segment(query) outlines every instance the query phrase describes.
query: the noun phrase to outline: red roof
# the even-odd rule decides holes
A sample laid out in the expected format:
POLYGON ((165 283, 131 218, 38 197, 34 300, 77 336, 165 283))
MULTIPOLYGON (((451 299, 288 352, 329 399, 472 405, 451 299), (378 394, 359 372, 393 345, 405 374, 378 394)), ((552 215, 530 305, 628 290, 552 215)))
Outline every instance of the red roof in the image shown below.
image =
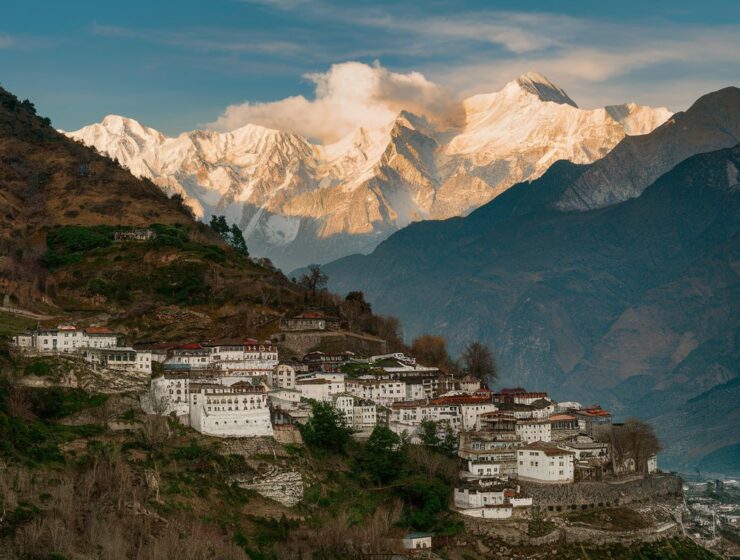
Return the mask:
POLYGON ((609 412, 603 409, 599 406, 595 406, 577 411, 591 416, 612 416, 609 412))
POLYGON ((88 327, 84 329, 87 334, 116 334, 110 328, 106 327, 88 327))
POLYGON ((430 401, 430 404, 437 405, 468 404, 483 404, 491 402, 489 398, 484 396, 455 395, 453 396, 441 397, 430 401))
POLYGON ((511 395, 524 393, 528 392, 526 390, 520 387, 518 388, 503 388, 500 390, 500 394, 503 395, 511 395))
POLYGON ((198 343, 186 343, 188 344, 183 344, 177 347, 177 349, 189 350, 198 349, 202 349, 202 346, 198 343))
POLYGON ((575 416, 567 414, 554 414, 556 415, 551 415, 549 418, 550 421, 558 421, 575 420, 576 418, 575 416))

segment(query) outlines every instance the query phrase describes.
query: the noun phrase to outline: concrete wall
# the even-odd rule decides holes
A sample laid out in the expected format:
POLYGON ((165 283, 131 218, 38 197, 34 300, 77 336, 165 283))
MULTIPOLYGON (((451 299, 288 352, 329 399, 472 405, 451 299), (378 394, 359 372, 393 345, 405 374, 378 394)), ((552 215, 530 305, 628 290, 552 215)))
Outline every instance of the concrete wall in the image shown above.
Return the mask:
POLYGON ((678 497, 682 495, 682 482, 679 476, 667 474, 657 474, 644 479, 636 479, 621 483, 593 482, 581 482, 573 484, 541 484, 519 480, 524 495, 532 498, 535 505, 541 507, 549 514, 554 514, 600 507, 613 507, 617 505, 652 501, 656 498, 669 497, 678 497))
POLYGON ((382 354, 386 352, 386 344, 384 340, 348 332, 287 332, 276 335, 272 338, 298 354, 304 355, 317 348, 339 348, 352 351, 359 354, 366 355, 382 354))

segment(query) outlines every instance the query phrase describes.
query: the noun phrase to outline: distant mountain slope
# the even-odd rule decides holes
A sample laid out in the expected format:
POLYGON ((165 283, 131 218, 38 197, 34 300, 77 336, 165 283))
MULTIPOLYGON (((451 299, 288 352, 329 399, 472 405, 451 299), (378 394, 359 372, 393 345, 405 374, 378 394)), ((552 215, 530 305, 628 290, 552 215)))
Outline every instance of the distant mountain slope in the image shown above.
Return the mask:
MULTIPOLYGON (((332 290, 362 289, 378 311, 399 315, 410 336, 426 331, 444 333, 456 351, 476 337, 490 343, 499 357, 506 382, 546 388, 559 397, 576 396, 586 401, 599 400, 620 415, 635 413, 648 416, 670 413, 690 398, 739 374, 740 286, 738 282, 740 239, 740 147, 692 156, 655 181, 637 197, 609 207, 579 212, 561 212, 553 203, 600 164, 578 166, 565 162, 556 164, 538 180, 518 185, 465 218, 415 224, 391 236, 369 256, 350 256, 325 266, 332 290)), ((715 120, 716 132, 694 113, 697 106, 706 115, 740 111, 740 90, 732 88, 708 95, 678 119, 683 153, 731 141, 736 131, 726 132, 733 119, 715 120)), ((642 138, 646 146, 656 134, 660 145, 671 144, 661 128, 642 138)))
POLYGON ((580 110, 564 91, 541 75, 528 72, 498 92, 474 96, 462 102, 462 123, 454 126, 435 125, 404 111, 393 122, 377 130, 360 129, 332 145, 316 145, 301 136, 252 125, 227 133, 192 131, 172 139, 131 119, 115 116, 68 134, 113 157, 138 176, 153 179, 165 192, 181 194, 200 218, 222 213, 242 228, 254 254, 267 256, 286 271, 313 262, 325 262, 354 252, 367 253, 395 230, 417 221, 463 215, 484 204, 517 182, 538 177, 556 160, 563 159, 586 164, 606 155, 625 135, 647 133, 670 117, 670 111, 628 104, 592 110, 580 110))
POLYGON ((570 186, 555 205, 561 210, 584 210, 602 207, 635 197, 646 187, 679 162, 696 153, 712 151, 740 143, 740 111, 738 105, 739 88, 729 87, 701 97, 685 112, 676 114, 648 136, 625 137, 612 152, 589 168, 587 172, 570 186))

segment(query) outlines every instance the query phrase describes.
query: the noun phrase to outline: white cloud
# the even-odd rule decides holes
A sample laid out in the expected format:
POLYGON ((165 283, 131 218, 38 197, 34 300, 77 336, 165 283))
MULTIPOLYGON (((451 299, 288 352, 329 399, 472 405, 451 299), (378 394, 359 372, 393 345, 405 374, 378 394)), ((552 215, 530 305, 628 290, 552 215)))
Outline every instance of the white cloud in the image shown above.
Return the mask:
POLYGON ((610 33, 610 26, 602 29, 604 44, 565 44, 558 48, 541 52, 521 53, 488 61, 473 60, 456 66, 438 65, 425 68, 425 73, 436 81, 454 89, 463 97, 477 93, 494 91, 516 76, 528 70, 538 70, 569 92, 580 106, 593 107, 628 101, 650 102, 668 106, 674 110, 685 109, 697 98, 697 83, 706 82, 704 94, 718 84, 733 85, 734 77, 740 69, 740 59, 736 56, 740 49, 740 27, 726 27, 686 30, 682 33, 669 33, 665 30, 652 32, 652 37, 642 29, 634 29, 619 41, 610 33), (724 75, 728 81, 721 82, 724 75))
POLYGON ((293 96, 275 102, 257 103, 246 102, 229 106, 215 122, 208 124, 210 128, 223 131, 232 130, 250 123, 276 129, 294 132, 325 143, 336 141, 360 127, 376 128, 389 124, 400 111, 405 109, 432 119, 445 117, 456 105, 454 97, 450 92, 428 80, 420 72, 400 73, 391 72, 378 64, 370 65, 357 62, 347 62, 333 65, 327 72, 307 74, 306 78, 315 84, 315 99, 309 100, 302 96, 293 96))

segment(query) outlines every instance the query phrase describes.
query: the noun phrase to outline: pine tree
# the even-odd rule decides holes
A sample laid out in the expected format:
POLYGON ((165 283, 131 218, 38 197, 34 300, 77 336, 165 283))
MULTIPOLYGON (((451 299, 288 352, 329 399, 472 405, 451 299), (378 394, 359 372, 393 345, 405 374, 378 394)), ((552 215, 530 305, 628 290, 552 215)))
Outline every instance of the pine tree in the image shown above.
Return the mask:
POLYGON ((245 256, 249 256, 248 249, 242 232, 236 224, 232 224, 230 231, 230 244, 239 252, 245 256))

